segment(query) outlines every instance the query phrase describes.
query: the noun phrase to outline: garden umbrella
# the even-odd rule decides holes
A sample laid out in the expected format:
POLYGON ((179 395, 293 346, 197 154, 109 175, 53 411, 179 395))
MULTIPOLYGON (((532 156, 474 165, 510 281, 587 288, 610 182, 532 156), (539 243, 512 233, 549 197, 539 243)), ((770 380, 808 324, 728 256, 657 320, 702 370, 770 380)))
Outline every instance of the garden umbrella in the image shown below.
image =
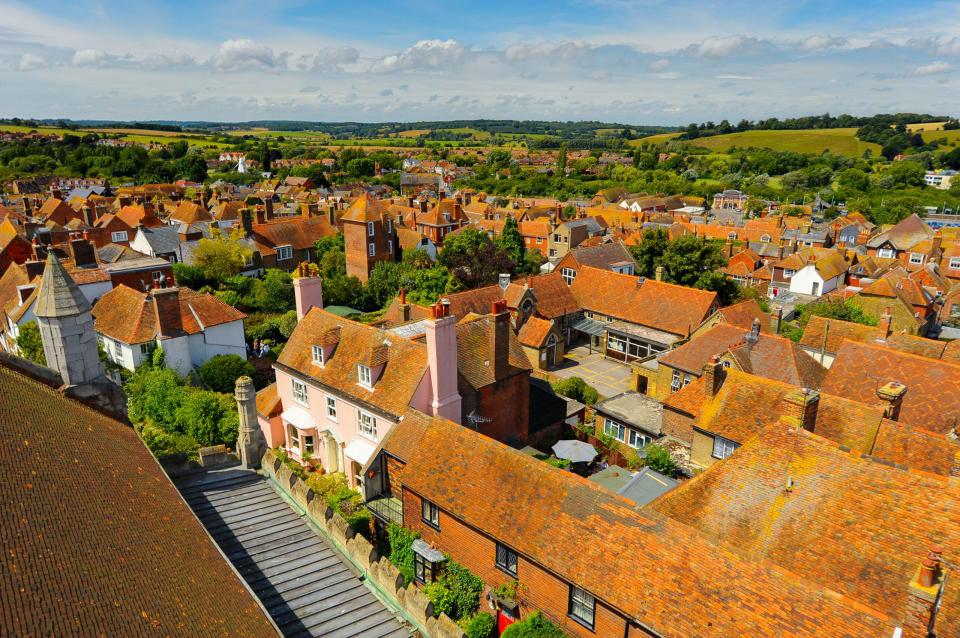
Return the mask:
POLYGON ((598 454, 593 445, 577 440, 560 440, 552 448, 557 457, 563 459, 567 459, 575 463, 592 461, 598 454))

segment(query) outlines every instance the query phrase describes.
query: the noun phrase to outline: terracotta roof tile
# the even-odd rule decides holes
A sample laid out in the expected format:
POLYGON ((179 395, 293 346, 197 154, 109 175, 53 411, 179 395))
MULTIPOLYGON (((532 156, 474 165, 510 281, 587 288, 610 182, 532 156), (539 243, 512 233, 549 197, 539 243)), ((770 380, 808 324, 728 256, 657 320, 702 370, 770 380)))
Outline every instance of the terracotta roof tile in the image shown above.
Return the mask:
POLYGON ((523 325, 518 333, 517 337, 521 345, 537 348, 541 347, 544 343, 552 330, 552 322, 535 317, 530 317, 523 325))

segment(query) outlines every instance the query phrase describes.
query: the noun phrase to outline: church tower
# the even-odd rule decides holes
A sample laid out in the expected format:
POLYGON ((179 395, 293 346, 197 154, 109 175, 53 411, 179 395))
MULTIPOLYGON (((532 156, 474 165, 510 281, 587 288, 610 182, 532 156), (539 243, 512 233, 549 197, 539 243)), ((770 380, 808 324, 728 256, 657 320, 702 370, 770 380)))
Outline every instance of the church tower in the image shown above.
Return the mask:
POLYGON ((90 303, 64 268, 52 250, 48 256, 34 307, 48 367, 59 373, 64 383, 70 387, 106 381, 99 356, 90 303))

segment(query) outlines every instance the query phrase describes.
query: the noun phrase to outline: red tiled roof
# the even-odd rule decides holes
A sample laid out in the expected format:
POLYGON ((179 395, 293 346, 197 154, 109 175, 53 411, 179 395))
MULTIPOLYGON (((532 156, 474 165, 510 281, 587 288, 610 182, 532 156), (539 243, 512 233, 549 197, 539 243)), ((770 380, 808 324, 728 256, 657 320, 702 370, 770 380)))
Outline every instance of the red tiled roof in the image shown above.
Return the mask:
POLYGON ((551 322, 535 317, 530 317, 523 325, 519 331, 517 337, 521 345, 537 348, 542 346, 551 332, 552 326, 551 322))
POLYGON ((508 366, 501 376, 495 378, 491 358, 492 346, 494 338, 494 316, 489 314, 484 316, 468 316, 457 323, 457 356, 459 377, 473 389, 481 388, 521 371, 531 369, 531 365, 517 338, 512 329, 508 329, 508 366))
POLYGON ((769 332, 768 324, 770 319, 768 314, 762 311, 758 302, 754 299, 749 299, 742 302, 721 308, 717 312, 723 323, 745 329, 749 329, 757 318, 760 322, 760 329, 763 334, 769 332))
POLYGON ((27 376, 10 363, 0 361, 0 480, 5 490, 0 506, 0 543, 4 548, 0 580, 0 634, 12 636, 119 635, 276 636, 267 618, 132 428, 88 407, 27 376))
POLYGON ((907 386, 900 414, 901 421, 917 425, 936 433, 946 433, 960 422, 960 365, 900 352, 882 347, 847 340, 843 342, 823 382, 823 391, 867 403, 876 401, 876 389, 888 382, 897 381, 907 386))
POLYGON ((282 407, 276 383, 272 383, 260 391, 256 395, 256 407, 258 414, 268 418, 279 415, 281 412, 282 407))
POLYGON ((334 236, 337 231, 336 227, 331 225, 326 216, 308 218, 296 217, 276 220, 261 224, 253 224, 252 238, 263 255, 274 255, 276 247, 289 245, 294 250, 306 250, 314 247, 316 241, 321 238, 334 236))

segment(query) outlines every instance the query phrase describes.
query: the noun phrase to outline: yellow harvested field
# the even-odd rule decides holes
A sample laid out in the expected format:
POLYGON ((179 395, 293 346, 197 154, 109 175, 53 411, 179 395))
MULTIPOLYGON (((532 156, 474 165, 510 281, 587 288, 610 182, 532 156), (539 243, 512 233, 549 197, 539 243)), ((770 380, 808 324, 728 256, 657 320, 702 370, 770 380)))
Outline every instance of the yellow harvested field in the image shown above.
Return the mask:
POLYGON ((396 137, 411 138, 415 138, 421 135, 429 133, 431 129, 412 129, 398 132, 396 137))
POLYGON ((97 133, 105 133, 142 136, 161 137, 190 137, 200 135, 195 133, 180 132, 148 129, 126 128, 92 128, 81 130, 97 133))
POLYGON ((933 130, 925 130, 921 132, 921 134, 925 142, 945 138, 947 139, 948 143, 953 142, 960 142, 960 129, 955 129, 953 130, 941 131, 933 130))
POLYGON ((650 144, 664 144, 674 137, 675 137, 680 133, 663 133, 642 138, 631 140, 628 145, 635 146, 641 146, 643 142, 647 142, 650 144))
POLYGON ((935 122, 931 123, 923 123, 907 124, 907 130, 912 132, 915 131, 928 131, 935 130, 939 128, 942 128, 945 122, 935 122))
POLYGON ((766 148, 779 151, 788 151, 819 154, 826 150, 858 157, 868 148, 875 154, 879 152, 881 147, 877 144, 859 141, 855 136, 856 128, 850 128, 787 130, 759 130, 716 136, 699 138, 691 141, 692 145, 714 150, 726 150, 732 147, 747 148, 747 147, 766 148))

